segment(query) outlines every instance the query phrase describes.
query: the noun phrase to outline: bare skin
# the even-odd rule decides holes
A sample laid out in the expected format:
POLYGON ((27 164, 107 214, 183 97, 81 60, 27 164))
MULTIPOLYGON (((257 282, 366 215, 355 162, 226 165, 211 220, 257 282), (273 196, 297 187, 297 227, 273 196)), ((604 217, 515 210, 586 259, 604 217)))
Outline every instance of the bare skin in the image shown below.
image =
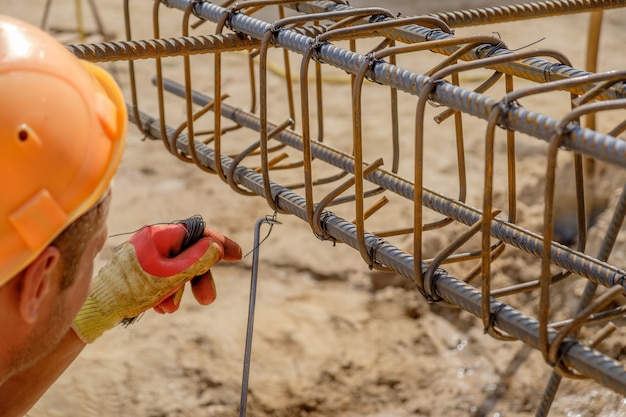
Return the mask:
POLYGON ((22 416, 28 411, 80 353, 85 345, 70 328, 73 319, 87 298, 91 285, 94 258, 102 248, 107 237, 106 217, 110 200, 109 195, 104 203, 107 207, 98 221, 95 233, 88 237, 89 241, 80 259, 76 278, 70 287, 61 290, 63 271, 59 249, 50 245, 28 266, 0 289, 0 305, 3 309, 0 315, 0 405, 0 416, 22 416))
POLYGON ((24 416, 74 360, 86 345, 80 340, 72 330, 68 330, 55 349, 28 369, 13 376, 0 387, 0 414, 9 417, 24 416))

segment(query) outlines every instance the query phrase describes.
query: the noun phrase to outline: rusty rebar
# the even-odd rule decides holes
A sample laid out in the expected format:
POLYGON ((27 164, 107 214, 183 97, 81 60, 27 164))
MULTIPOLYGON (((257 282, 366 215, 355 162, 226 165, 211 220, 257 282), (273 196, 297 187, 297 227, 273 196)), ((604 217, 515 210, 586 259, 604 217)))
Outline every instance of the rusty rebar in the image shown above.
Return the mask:
MULTIPOLYGON (((540 59, 531 59, 519 62, 513 62, 495 66, 489 68, 506 74, 536 82, 541 82, 581 76, 589 74, 589 72, 564 65, 554 65, 550 62, 540 59)), ((410 25, 405 27, 384 29, 378 34, 405 43, 417 43, 435 39, 443 39, 452 36, 444 33, 433 33, 430 29, 415 25, 410 25)), ((350 7, 325 1, 317 2, 304 2, 298 4, 297 10, 304 13, 317 13, 332 10, 342 10, 350 7)), ((491 56, 506 54, 512 52, 505 48, 477 48, 472 53, 465 56, 465 60, 473 60, 491 56)), ((626 96, 626 85, 618 85, 603 93, 599 98, 604 99, 614 99, 626 96)), ((614 0, 606 2, 598 0, 590 2, 597 7, 603 7, 604 2, 609 7, 624 7, 626 0, 614 0)), ((567 1, 559 1, 558 5, 565 14, 568 4, 572 3, 572 10, 575 3, 583 3, 588 0, 571 0, 567 1)), ((432 51, 448 55, 452 54, 456 49, 452 47, 435 49, 432 51)), ((582 94, 586 90, 579 88, 575 88, 570 91, 577 94, 582 94)), ((541 4, 547 2, 539 2, 533 4, 541 4)), ((580 8, 574 12, 585 10, 580 8)))
POLYGON ((478 8, 456 11, 449 11, 430 14, 444 21, 452 27, 464 27, 533 19, 579 13, 605 9, 618 8, 626 6, 626 1, 622 0, 561 0, 553 1, 543 1, 527 3, 495 6, 483 8, 478 8))

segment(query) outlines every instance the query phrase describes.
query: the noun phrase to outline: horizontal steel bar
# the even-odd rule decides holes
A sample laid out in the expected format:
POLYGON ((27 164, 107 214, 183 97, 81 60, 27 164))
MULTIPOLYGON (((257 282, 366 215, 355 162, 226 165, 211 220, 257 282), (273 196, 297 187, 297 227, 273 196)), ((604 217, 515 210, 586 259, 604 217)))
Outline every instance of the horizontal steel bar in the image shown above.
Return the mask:
POLYGON ((221 34, 217 35, 190 36, 173 38, 107 42, 91 44, 84 44, 68 45, 67 49, 81 59, 93 62, 101 62, 125 60, 135 60, 159 57, 159 58, 175 56, 245 50, 255 47, 260 43, 258 40, 240 36, 236 34, 221 34))
MULTIPOLYGON (((86 44, 76 44, 66 46, 70 51, 79 58, 92 62, 103 62, 125 60, 133 60, 216 53, 254 49, 260 45, 260 40, 248 37, 243 37, 238 34, 228 33, 223 34, 192 36, 184 36, 172 38, 120 41, 86 44)), ((314 37, 324 32, 327 28, 322 25, 295 28, 294 31, 305 36, 314 37)))
POLYGON ((543 1, 518 4, 504 5, 455 11, 435 13, 431 13, 430 16, 436 17, 444 21, 451 27, 465 27, 540 18, 588 12, 595 10, 602 10, 616 8, 620 8, 626 6, 626 0, 561 0, 557 1, 543 1))
MULTIPOLYGON (((568 339, 564 345, 568 347, 563 353, 563 360, 583 375, 589 376, 606 387, 626 396, 626 369, 615 360, 593 349, 587 348, 573 339, 568 339)), ((491 299, 491 310, 495 317, 494 324, 534 348, 538 348, 538 322, 504 303, 491 299)), ((444 270, 439 270, 434 281, 435 292, 446 300, 479 317, 481 293, 472 287, 450 276, 444 270)), ((408 279, 412 281, 414 257, 372 234, 366 233, 365 240, 367 247, 379 262, 390 267, 408 279)), ((271 185, 272 198, 280 209, 307 221, 305 198, 274 182, 271 185)), ((355 225, 327 211, 323 219, 324 227, 328 234, 338 241, 345 243, 354 248, 358 248, 355 225)), ((233 173, 237 183, 249 189, 260 196, 264 196, 263 176, 255 171, 242 165, 238 165, 233 173)), ((194 142, 197 154, 203 164, 210 169, 216 169, 215 155, 212 149, 200 142, 194 142)), ((159 121, 140 111, 140 124, 149 129, 151 134, 158 138, 160 134, 159 121)), ((186 135, 180 134, 177 140, 177 148, 186 153, 190 152, 186 135)), ((234 161, 227 156, 221 155, 221 163, 227 170, 234 161)), ((173 135, 174 129, 167 126, 167 135, 173 135)), ((550 330, 550 338, 554 339, 556 332, 550 330)), ((128 114, 133 114, 132 108, 128 114)))
MULTIPOLYGON (((588 129, 580 127, 573 127, 562 142, 564 147, 607 162, 626 167, 626 141, 588 129)), ((459 111, 487 120, 492 108, 498 104, 496 100, 448 83, 438 83, 430 96, 434 101, 459 111)), ((377 82, 417 96, 431 91, 425 88, 431 80, 429 77, 411 72, 402 68, 383 62, 375 65, 371 78, 377 82)), ((507 114, 507 127, 545 141, 550 141, 559 124, 558 120, 530 111, 519 106, 511 105, 507 114)), ((352 74, 356 73, 367 57, 330 44, 326 43, 318 46, 316 55, 320 61, 341 69, 352 74)), ((273 29, 273 25, 238 12, 230 17, 230 25, 232 29, 258 39, 262 38, 266 32, 273 29)), ((315 40, 289 29, 281 29, 275 33, 274 44, 304 56, 315 40)), ((195 11, 197 15, 207 20, 218 21, 228 10, 207 2, 196 3, 195 11)), ((166 0, 164 4, 184 10, 192 0, 166 0)))
MULTIPOLYGON (((563 65, 556 65, 552 62, 539 59, 527 59, 522 61, 490 66, 489 68, 500 72, 539 83, 587 75, 591 73, 563 65)), ((409 25, 401 27, 382 29, 378 32, 380 36, 384 36, 405 43, 419 43, 427 40, 446 39, 454 36, 439 31, 435 32, 431 29, 416 25, 409 25)), ((305 13, 319 13, 329 11, 351 9, 347 6, 327 1, 316 1, 299 3, 287 6, 305 13)), ((496 56, 512 53, 504 47, 496 48, 482 48, 478 47, 460 59, 467 60, 474 60, 483 58, 487 56, 496 56)), ((596 97, 600 99, 616 99, 626 97, 626 84, 620 83, 608 89, 596 97)), ((599 1, 593 1, 601 9, 606 2, 607 7, 623 7, 626 0, 612 1, 599 1)), ((432 51, 448 55, 452 54, 459 47, 449 47, 445 48, 433 48, 432 51)), ((567 90, 580 95, 588 91, 588 87, 577 86, 567 90)), ((541 10, 551 8, 548 6, 541 6, 541 10)), ((484 10, 491 10, 491 7, 484 10)), ((366 19, 361 22, 366 23, 366 19)))

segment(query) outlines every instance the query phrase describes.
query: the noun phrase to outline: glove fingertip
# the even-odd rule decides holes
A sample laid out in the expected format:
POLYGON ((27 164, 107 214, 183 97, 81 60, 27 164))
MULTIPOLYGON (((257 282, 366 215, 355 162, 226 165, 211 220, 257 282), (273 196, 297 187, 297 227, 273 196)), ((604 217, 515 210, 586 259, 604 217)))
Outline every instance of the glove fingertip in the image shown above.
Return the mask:
POLYGON ((199 277, 195 277, 192 281, 192 292, 198 303, 202 305, 206 305, 210 304, 214 302, 217 296, 215 283, 209 270, 207 273, 199 277))
POLYGON ((161 314, 172 313, 176 312, 180 306, 175 303, 174 296, 172 295, 154 307, 155 311, 158 307, 159 308, 161 312, 161 314))
POLYGON ((240 246, 235 242, 231 240, 229 240, 224 243, 224 260, 231 262, 238 261, 242 258, 242 250, 240 246))
POLYGON ((222 246, 223 250, 223 259, 230 262, 240 260, 242 256, 242 250, 239 244, 238 244, 233 240, 219 232, 207 227, 204 232, 204 236, 211 238, 222 246))

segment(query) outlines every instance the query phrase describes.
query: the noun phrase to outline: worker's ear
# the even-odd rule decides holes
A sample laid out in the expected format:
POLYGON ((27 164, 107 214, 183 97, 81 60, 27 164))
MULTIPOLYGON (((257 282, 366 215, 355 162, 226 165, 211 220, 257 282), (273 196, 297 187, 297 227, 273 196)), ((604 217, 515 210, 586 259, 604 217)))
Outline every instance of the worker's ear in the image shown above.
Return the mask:
POLYGON ((43 301, 51 289, 57 273, 56 268, 60 260, 60 253, 59 249, 53 246, 49 246, 22 272, 21 283, 19 290, 19 312, 23 320, 27 323, 31 324, 36 321, 40 313, 43 301))

